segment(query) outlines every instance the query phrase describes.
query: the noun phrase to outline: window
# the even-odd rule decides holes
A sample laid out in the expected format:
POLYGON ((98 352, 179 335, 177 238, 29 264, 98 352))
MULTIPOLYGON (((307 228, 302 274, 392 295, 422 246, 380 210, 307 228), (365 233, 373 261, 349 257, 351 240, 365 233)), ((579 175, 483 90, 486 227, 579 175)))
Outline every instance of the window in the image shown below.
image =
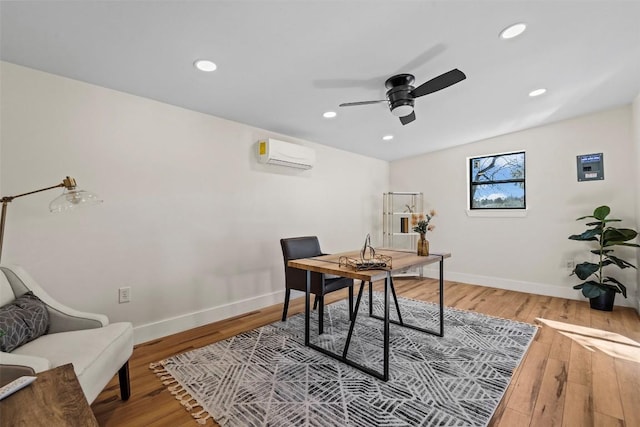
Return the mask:
POLYGON ((474 158, 469 158, 469 208, 474 209, 525 209, 525 152, 506 153, 474 158))

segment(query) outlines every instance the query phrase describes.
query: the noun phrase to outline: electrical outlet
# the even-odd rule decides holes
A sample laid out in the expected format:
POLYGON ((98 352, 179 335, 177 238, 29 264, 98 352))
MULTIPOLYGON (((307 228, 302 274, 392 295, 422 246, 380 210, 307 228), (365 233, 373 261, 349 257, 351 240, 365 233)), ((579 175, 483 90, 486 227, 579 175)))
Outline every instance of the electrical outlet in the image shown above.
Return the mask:
POLYGON ((119 288, 119 303, 121 304, 123 303, 127 303, 131 301, 131 287, 123 287, 119 288))
POLYGON ((566 268, 570 270, 573 270, 575 267, 575 261, 573 260, 567 260, 566 263, 566 268))

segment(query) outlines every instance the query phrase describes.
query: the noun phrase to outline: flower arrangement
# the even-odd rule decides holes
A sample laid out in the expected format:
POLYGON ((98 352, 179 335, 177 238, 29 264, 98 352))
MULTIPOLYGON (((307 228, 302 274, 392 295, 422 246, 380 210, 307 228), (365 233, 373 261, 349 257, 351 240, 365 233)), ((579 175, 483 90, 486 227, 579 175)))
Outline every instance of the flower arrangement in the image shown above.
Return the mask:
POLYGON ((411 224, 413 227, 413 231, 422 234, 426 234, 427 231, 431 231, 436 227, 430 223, 431 219, 436 216, 436 212, 433 208, 428 214, 411 214, 411 224))

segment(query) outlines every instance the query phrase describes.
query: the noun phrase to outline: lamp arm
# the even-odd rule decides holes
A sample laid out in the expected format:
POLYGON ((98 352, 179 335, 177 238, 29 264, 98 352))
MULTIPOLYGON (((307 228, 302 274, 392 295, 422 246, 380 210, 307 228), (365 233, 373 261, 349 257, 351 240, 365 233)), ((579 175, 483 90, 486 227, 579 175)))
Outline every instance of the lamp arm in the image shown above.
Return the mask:
POLYGON ((62 187, 65 187, 70 190, 76 188, 76 182, 74 178, 67 176, 62 183, 52 186, 37 190, 13 196, 6 196, 1 198, 0 200, 3 204, 11 202, 13 199, 49 190, 62 187))
POLYGON ((0 260, 1 258, 5 225, 7 206, 13 199, 37 193, 61 187, 65 187, 68 189, 74 189, 76 186, 76 182, 74 178, 67 176, 62 183, 56 185, 33 191, 13 196, 6 196, 1 198, 2 206, 0 222, 0 260))
POLYGON ((53 186, 33 191, 13 196, 7 196, 3 197, 0 200, 3 204, 11 202, 13 199, 21 197, 28 195, 37 193, 65 186, 64 182, 59 184, 54 186, 53 186))

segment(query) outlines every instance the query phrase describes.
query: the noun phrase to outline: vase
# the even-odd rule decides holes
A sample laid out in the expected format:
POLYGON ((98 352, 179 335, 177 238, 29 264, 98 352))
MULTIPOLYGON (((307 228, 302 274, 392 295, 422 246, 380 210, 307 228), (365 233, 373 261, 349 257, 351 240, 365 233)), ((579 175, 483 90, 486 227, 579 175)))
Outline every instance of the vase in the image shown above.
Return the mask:
POLYGON ((614 303, 616 292, 608 288, 604 293, 597 297, 590 298, 590 306, 592 309, 604 311, 612 311, 614 303))
POLYGON ((428 256, 429 254, 429 242, 425 237, 425 233, 420 233, 420 237, 417 243, 417 255, 420 256, 428 256))

